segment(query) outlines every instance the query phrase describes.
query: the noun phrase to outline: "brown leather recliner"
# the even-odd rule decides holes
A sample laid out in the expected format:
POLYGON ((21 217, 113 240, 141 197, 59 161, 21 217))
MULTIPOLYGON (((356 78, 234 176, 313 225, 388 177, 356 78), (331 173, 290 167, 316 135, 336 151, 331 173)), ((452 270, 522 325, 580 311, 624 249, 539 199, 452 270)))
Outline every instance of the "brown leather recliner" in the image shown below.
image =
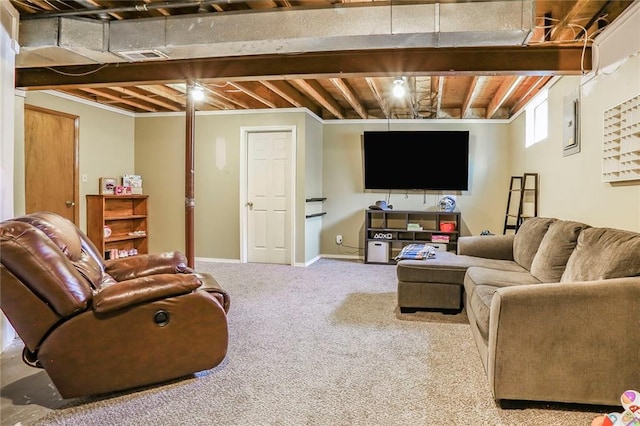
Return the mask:
POLYGON ((23 359, 30 365, 44 368, 63 398, 100 394, 154 384, 187 376, 193 373, 215 367, 226 357, 228 342, 227 314, 229 307, 229 297, 210 274, 199 274, 188 268, 185 256, 178 252, 143 255, 104 261, 94 244, 71 221, 49 212, 40 212, 0 222, 1 308, 24 343, 23 359))

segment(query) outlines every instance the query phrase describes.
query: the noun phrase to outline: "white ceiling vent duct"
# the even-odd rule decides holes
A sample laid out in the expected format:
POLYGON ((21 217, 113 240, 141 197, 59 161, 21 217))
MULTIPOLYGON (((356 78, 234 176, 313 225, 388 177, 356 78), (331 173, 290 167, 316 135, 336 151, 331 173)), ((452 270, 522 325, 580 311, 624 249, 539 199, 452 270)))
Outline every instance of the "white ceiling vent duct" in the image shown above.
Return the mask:
POLYGON ((125 59, 130 62, 147 61, 160 60, 164 60, 169 59, 167 55, 157 50, 151 49, 149 50, 141 50, 127 51, 117 52, 117 54, 125 59))
POLYGON ((186 59, 260 54, 281 54, 325 51, 425 47, 498 46, 524 45, 534 28, 535 13, 534 0, 492 1, 452 3, 381 4, 361 3, 348 6, 314 9, 273 9, 252 13, 235 12, 173 16, 166 17, 102 22, 66 17, 26 20, 20 26, 21 51, 16 60, 17 67, 27 67, 117 62, 139 60, 158 60, 163 54, 169 59, 186 59))

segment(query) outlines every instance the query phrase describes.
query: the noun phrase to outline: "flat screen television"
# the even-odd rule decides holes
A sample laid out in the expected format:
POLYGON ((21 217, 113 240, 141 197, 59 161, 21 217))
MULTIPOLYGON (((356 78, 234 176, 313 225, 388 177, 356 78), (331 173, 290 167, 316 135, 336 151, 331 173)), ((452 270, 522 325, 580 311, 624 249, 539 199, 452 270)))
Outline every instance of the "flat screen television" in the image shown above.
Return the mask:
POLYGON ((364 188, 371 190, 444 190, 459 191, 468 189, 469 161, 469 131, 365 131, 363 135, 364 188))

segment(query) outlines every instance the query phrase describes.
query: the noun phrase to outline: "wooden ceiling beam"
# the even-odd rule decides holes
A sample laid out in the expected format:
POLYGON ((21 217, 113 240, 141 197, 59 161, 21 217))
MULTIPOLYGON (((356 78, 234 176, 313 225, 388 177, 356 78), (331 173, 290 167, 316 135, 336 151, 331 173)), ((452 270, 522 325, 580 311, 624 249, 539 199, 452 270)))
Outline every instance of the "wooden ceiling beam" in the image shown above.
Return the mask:
POLYGON ((488 119, 492 118, 517 87, 518 85, 525 76, 512 76, 504 78, 502 82, 488 106, 486 112, 486 118, 488 119))
POLYGON ((544 46, 531 47, 505 47, 385 49, 302 53, 295 55, 266 55, 180 60, 121 63, 117 64, 30 68, 16 68, 16 87, 27 89, 51 89, 84 85, 96 87, 100 85, 107 86, 120 83, 135 84, 147 84, 209 79, 246 80, 291 78, 296 79, 326 77, 367 77, 403 75, 580 75, 592 68, 591 47, 584 49, 584 62, 582 46, 544 46))
POLYGON ((385 118, 389 119, 390 117, 389 109, 387 103, 383 98, 381 94, 381 90, 378 85, 376 78, 366 77, 365 79, 368 85, 383 113, 385 118))
POLYGON ((81 88, 83 91, 112 100, 116 102, 132 106, 148 112, 157 112, 157 108, 148 104, 135 101, 122 97, 117 94, 114 94, 108 89, 81 88))
POLYGON ((24 7, 28 10, 32 11, 32 13, 35 13, 39 10, 37 8, 38 8, 49 11, 56 10, 54 7, 45 0, 32 0, 28 3, 32 3, 33 5, 37 7, 35 8, 24 1, 20 2, 20 5, 24 7))
POLYGON ((284 108, 290 106, 281 99, 277 99, 272 92, 258 82, 230 82, 231 85, 254 99, 271 108, 284 108))
POLYGON ((299 91, 286 81, 272 80, 261 80, 260 83, 284 99, 295 107, 306 108, 318 115, 320 115, 321 111, 319 107, 302 94, 299 91))
POLYGON ((513 107, 509 110, 509 116, 512 116, 518 113, 521 109, 525 107, 528 102, 541 90, 552 77, 548 76, 544 76, 536 78, 538 79, 531 85, 527 91, 513 107))
POLYGON ((477 85, 479 77, 477 76, 473 76, 471 82, 471 83, 467 90, 465 94, 465 98, 463 102, 461 107, 460 118, 464 118, 468 110, 473 103, 478 94, 477 85))
POLYGON ((162 85, 140 85, 139 88, 155 95, 160 96, 174 103, 180 105, 183 109, 186 105, 186 98, 184 93, 170 87, 162 85))
POLYGON ((118 92, 122 93, 124 95, 131 96, 142 100, 151 103, 155 104, 162 107, 167 110, 177 112, 182 110, 181 106, 173 104, 149 95, 149 93, 144 93, 144 91, 135 87, 131 88, 121 87, 112 87, 111 89, 118 92))
POLYGON ((368 118, 368 115, 365 109, 358 99, 356 95, 346 83, 343 79, 339 78, 331 78, 330 80, 333 85, 341 92, 343 96, 361 118, 364 119, 368 118))
POLYGON ((572 22, 578 17, 581 12, 592 0, 577 0, 571 8, 553 28, 551 32, 551 40, 555 41, 560 40, 566 40, 570 42, 574 40, 574 35, 579 33, 579 27, 572 28, 571 26, 576 24, 572 22))
POLYGON ((252 106, 240 99, 236 96, 228 93, 215 85, 206 84, 208 85, 204 85, 207 91, 216 97, 224 101, 224 103, 229 106, 226 108, 233 109, 239 107, 243 109, 252 109, 252 106))
MULTIPOLYGON (((212 91, 210 85, 202 84, 202 86, 208 95, 198 104, 199 109, 207 105, 215 109, 234 109, 238 106, 231 102, 221 98, 217 92, 212 91)), ((186 106, 186 83, 178 83, 180 84, 164 85, 158 85, 150 86, 155 88, 159 95, 163 92, 167 93, 167 97, 173 98, 176 97, 181 100, 181 105, 186 106)), ((150 87, 148 86, 140 86, 143 87, 150 87)))
MULTIPOLYGON (((182 107, 181 112, 186 108, 186 93, 178 89, 164 85, 141 85, 139 87, 173 102, 180 104, 182 107)), ((205 90, 212 96, 206 96, 203 100, 198 103, 198 110, 208 109, 218 109, 222 110, 227 109, 235 109, 236 105, 229 102, 223 101, 205 87, 205 90)), ((186 90, 186 85, 184 85, 184 90, 186 90)))
POLYGON ((434 118, 438 118, 440 114, 440 112, 442 108, 442 102, 443 98, 444 88, 445 77, 443 76, 438 76, 440 77, 436 77, 437 96, 436 97, 436 109, 434 118))
MULTIPOLYGON (((93 5, 96 9, 96 14, 100 13, 100 9, 103 9, 103 5, 102 7, 97 1, 93 0, 86 0, 88 4, 93 5)), ((113 13, 109 12, 108 14, 118 20, 122 20, 124 19, 122 15, 118 13, 113 13)))
POLYGON ((405 97, 409 107, 410 111, 411 118, 420 118, 418 107, 418 101, 417 97, 418 97, 416 90, 416 81, 415 77, 408 77, 406 83, 407 89, 407 93, 405 97))
POLYGON ((97 102, 97 97, 96 95, 85 92, 81 89, 70 89, 62 91, 65 93, 76 97, 77 97, 88 100, 93 102, 97 102))
POLYGON ((338 103, 333 98, 330 93, 325 90, 316 80, 311 80, 295 79, 294 82, 304 91, 308 94, 337 118, 344 119, 344 112, 338 103))
MULTIPOLYGON (((171 16, 171 15, 170 11, 164 8, 158 8, 157 11, 164 16, 171 16)), ((152 0, 143 0, 144 2, 144 3, 148 4, 152 3, 152 0)))

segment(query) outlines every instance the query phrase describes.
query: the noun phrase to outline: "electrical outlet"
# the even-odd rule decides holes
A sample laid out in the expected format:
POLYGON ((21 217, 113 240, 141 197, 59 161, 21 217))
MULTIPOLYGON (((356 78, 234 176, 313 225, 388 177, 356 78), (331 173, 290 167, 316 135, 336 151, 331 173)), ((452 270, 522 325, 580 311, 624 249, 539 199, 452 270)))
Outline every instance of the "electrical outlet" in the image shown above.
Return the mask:
POLYGON ((343 239, 342 235, 336 235, 336 243, 337 245, 341 245, 343 241, 343 239))

